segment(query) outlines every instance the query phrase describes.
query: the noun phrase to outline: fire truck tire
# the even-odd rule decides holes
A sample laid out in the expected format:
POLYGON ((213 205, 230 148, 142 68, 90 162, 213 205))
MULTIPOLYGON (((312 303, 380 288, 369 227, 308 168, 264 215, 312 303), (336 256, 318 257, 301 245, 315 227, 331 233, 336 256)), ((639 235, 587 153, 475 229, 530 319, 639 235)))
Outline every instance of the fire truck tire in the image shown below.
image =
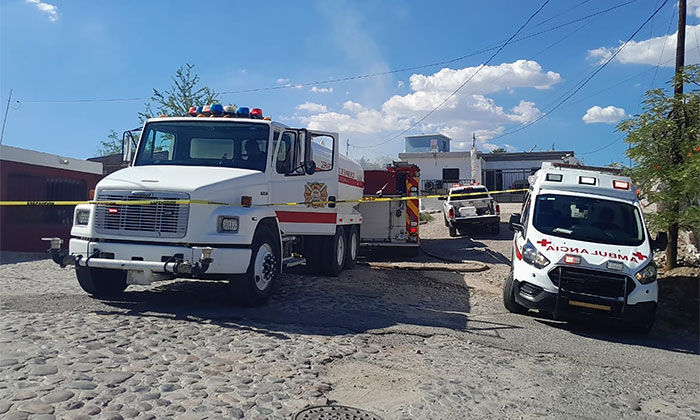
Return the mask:
POLYGON ((272 229, 266 226, 261 226, 255 234, 251 248, 252 252, 251 259, 247 272, 242 275, 234 275, 229 278, 229 287, 232 298, 239 305, 252 307, 264 304, 267 300, 273 288, 280 271, 281 253, 279 241, 272 232, 272 229))
POLYGON ((528 312, 528 309, 519 304, 515 300, 515 286, 516 284, 513 277, 513 273, 511 272, 506 279, 504 283, 503 292, 503 300, 504 306, 509 312, 519 314, 524 314, 528 312))
POLYGON ((348 269, 355 267, 357 259, 359 248, 359 229, 357 225, 352 225, 348 227, 346 238, 347 238, 347 254, 344 267, 348 269))
POLYGON ((76 266, 76 276, 80 286, 84 291, 93 296, 99 298, 111 298, 118 297, 127 287, 126 279, 127 275, 126 271, 109 269, 84 267, 82 266, 76 266))
POLYGON ((451 226, 448 226, 449 232, 449 236, 451 237, 455 237, 459 236, 456 228, 451 226))
POLYGON ((342 271, 345 264, 347 253, 347 241, 343 226, 337 226, 335 235, 331 237, 326 237, 325 245, 322 249, 323 256, 323 274, 333 277, 337 277, 342 271))

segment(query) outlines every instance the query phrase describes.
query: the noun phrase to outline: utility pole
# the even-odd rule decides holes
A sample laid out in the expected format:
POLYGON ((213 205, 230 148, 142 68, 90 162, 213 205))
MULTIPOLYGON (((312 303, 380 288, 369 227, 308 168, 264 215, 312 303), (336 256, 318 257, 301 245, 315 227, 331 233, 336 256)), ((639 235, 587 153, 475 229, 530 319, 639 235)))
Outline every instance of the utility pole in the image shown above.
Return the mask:
POLYGON ((346 139, 346 156, 349 156, 349 148, 350 146, 349 139, 346 139))
POLYGON ((13 90, 11 89, 10 88, 6 109, 4 116, 2 128, 2 130, 0 133, 0 143, 1 145, 4 137, 4 132, 8 113, 12 95, 13 90))
MULTIPOLYGON (((683 81, 679 76, 683 70, 684 62, 686 22, 686 0, 679 0, 678 11, 678 22, 676 54, 674 89, 674 96, 677 101, 683 93, 683 81)), ((668 245, 666 251, 666 264, 665 269, 669 270, 677 266, 678 248, 678 236, 679 226, 676 221, 669 226, 668 239, 668 245)), ((683 160, 680 150, 680 146, 682 132, 685 128, 685 116, 679 109, 675 109, 672 113, 676 120, 677 130, 677 135, 673 140, 671 147, 672 161, 674 165, 680 164, 683 160)), ((680 211, 678 200, 670 204, 670 209, 676 216, 680 211)))

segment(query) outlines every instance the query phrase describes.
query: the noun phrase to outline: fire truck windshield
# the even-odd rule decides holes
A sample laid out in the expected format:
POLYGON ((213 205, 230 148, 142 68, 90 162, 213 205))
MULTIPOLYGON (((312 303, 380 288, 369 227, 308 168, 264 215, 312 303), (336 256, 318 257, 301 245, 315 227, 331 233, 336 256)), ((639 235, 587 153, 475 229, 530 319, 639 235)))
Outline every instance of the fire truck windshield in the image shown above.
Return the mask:
POLYGON ((264 172, 266 167, 269 132, 268 124, 231 121, 208 121, 194 120, 192 121, 177 121, 149 122, 143 132, 134 164, 135 166, 156 165, 217 166, 258 170, 264 172))
POLYGON ((551 194, 544 194, 536 197, 533 222, 535 228, 542 233, 577 240, 615 245, 630 246, 638 246, 644 242, 644 231, 639 213, 636 207, 629 204, 610 200, 575 196, 551 194))

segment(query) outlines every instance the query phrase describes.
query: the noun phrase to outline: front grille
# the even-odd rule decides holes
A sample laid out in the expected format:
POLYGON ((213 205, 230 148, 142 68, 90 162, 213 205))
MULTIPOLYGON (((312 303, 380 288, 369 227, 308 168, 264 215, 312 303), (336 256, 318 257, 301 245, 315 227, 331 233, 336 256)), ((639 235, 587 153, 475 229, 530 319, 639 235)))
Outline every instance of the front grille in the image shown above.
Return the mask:
MULTIPOLYGON (((100 233, 130 236, 180 238, 184 237, 186 233, 189 210, 189 204, 179 204, 160 203, 156 204, 132 205, 96 205, 95 230, 100 233)), ((189 200, 189 195, 182 193, 160 192, 152 192, 150 196, 133 195, 131 191, 103 191, 98 194, 97 201, 131 201, 154 200, 189 200)))
POLYGON ((635 287, 635 283, 631 278, 624 275, 600 271, 568 267, 554 267, 548 274, 553 283, 567 292, 587 295, 621 299, 629 295, 635 287), (559 285, 559 280, 561 274, 562 286, 559 285))

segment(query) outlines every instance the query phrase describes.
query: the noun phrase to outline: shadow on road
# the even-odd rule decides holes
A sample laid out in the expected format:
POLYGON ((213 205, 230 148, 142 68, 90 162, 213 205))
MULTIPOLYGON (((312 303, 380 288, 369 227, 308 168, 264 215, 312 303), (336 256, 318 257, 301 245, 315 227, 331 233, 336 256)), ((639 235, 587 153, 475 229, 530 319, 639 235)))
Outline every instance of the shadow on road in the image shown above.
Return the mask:
POLYGON ((198 322, 206 321, 237 328, 258 328, 262 325, 269 333, 272 327, 276 333, 292 332, 304 334, 335 335, 364 332, 381 328, 396 327, 404 333, 428 336, 442 332, 434 328, 500 337, 500 330, 520 327, 499 322, 470 319, 469 293, 460 274, 450 273, 437 282, 427 279, 414 272, 399 270, 382 270, 366 267, 359 267, 354 270, 345 271, 337 278, 288 274, 282 277, 268 303, 258 308, 235 307, 229 302, 227 284, 219 282, 189 281, 176 281, 143 291, 127 291, 120 300, 102 301, 106 308, 99 310, 97 314, 110 314, 160 317, 198 322))

